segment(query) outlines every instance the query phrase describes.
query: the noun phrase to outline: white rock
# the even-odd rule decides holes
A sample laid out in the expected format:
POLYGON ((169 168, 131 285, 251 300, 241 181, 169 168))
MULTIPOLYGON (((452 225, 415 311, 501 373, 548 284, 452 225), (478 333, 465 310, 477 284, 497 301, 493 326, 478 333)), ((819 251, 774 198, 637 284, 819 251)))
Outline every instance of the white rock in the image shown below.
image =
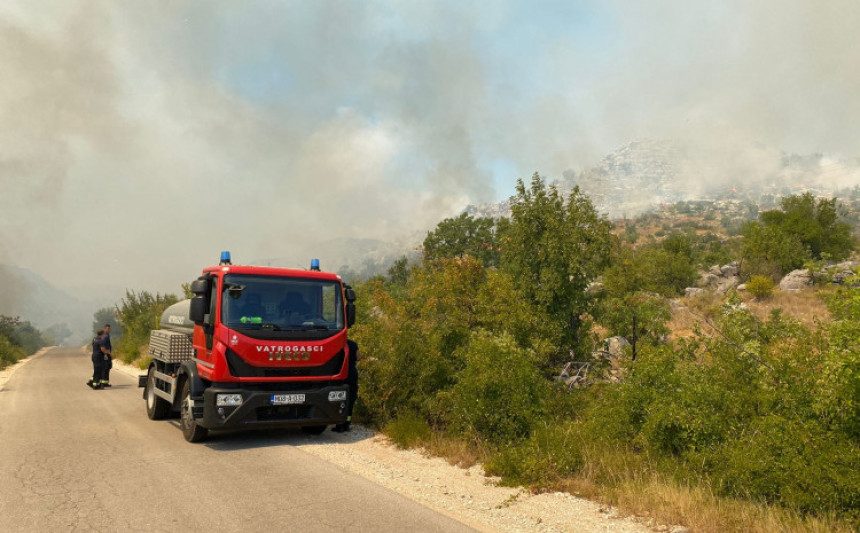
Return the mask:
POLYGON ((811 284, 812 279, 808 269, 800 269, 792 271, 788 274, 780 281, 779 286, 780 290, 788 291, 795 290, 800 290, 807 287, 811 284))
POLYGON ((688 287, 689 288, 685 288, 685 297, 690 297, 697 296, 701 295, 705 293, 705 290, 700 288, 688 287))

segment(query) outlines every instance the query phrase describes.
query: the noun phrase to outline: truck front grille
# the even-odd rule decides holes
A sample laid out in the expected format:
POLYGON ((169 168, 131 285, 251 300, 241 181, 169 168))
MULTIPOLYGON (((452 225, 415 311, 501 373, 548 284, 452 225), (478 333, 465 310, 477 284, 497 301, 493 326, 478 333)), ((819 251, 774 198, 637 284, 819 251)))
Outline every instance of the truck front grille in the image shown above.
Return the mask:
POLYGON ((323 377, 335 375, 342 371, 345 354, 343 349, 323 365, 307 367, 282 367, 278 368, 256 367, 248 363, 232 350, 226 349, 226 355, 227 363, 230 374, 235 377, 323 377))

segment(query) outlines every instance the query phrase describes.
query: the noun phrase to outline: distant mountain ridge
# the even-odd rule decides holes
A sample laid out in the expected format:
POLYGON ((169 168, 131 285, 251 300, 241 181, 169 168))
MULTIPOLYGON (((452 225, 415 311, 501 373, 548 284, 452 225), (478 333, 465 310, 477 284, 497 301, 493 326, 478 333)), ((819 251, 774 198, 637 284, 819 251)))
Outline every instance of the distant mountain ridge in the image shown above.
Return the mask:
MULTIPOLYGON (((566 194, 576 186, 590 197, 598 211, 612 218, 636 215, 664 204, 687 200, 701 200, 764 194, 787 195, 808 192, 821 196, 834 196, 837 191, 860 185, 860 161, 832 159, 822 154, 796 155, 757 144, 710 147, 673 140, 639 140, 627 144, 603 158, 597 166, 581 171, 568 170, 554 184, 566 194)), ((510 216, 509 201, 467 207, 466 211, 474 216, 510 216)))
POLYGON ((66 324, 72 331, 75 340, 86 338, 90 333, 95 308, 94 304, 84 302, 55 287, 39 275, 25 268, 0 263, 0 281, 5 287, 0 293, 0 315, 17 316, 23 320, 29 321, 39 329, 44 329, 56 324, 66 324))

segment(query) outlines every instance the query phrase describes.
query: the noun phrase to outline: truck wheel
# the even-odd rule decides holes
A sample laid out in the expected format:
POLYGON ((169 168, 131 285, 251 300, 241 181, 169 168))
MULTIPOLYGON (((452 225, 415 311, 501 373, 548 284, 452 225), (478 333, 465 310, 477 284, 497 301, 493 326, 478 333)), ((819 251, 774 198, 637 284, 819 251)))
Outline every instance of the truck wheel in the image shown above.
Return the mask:
POLYGON ((206 439, 208 435, 208 430, 198 425, 195 420, 192 413, 191 386, 190 379, 185 379, 182 384, 180 418, 180 425, 185 439, 189 442, 200 442, 206 439))
POLYGON ((154 367, 149 369, 145 391, 146 409, 148 418, 152 420, 159 420, 167 418, 170 412, 170 403, 155 394, 156 382, 155 371, 154 367))
POLYGON ((327 426, 325 425, 317 425, 313 426, 303 426, 301 429, 306 433, 312 435, 318 435, 322 433, 326 430, 327 426))

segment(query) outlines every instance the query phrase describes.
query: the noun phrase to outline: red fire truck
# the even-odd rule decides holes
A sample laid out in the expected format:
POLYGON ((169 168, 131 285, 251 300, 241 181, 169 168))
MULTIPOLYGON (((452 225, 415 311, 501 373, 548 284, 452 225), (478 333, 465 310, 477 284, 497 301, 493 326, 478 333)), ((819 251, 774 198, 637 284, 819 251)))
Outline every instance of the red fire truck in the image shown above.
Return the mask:
POLYGON ((229 252, 223 252, 220 264, 203 270, 203 275, 191 283, 192 298, 169 307, 161 317, 160 329, 151 332, 149 352, 152 358, 147 374, 140 379, 148 417, 157 421, 178 412, 183 436, 191 443, 206 439, 210 430, 238 428, 299 427, 312 434, 321 433, 328 425, 346 422, 348 414, 350 357, 355 357, 347 343, 347 330, 355 321, 355 292, 336 275, 319 271, 319 262, 313 259, 310 270, 232 265, 229 252))

